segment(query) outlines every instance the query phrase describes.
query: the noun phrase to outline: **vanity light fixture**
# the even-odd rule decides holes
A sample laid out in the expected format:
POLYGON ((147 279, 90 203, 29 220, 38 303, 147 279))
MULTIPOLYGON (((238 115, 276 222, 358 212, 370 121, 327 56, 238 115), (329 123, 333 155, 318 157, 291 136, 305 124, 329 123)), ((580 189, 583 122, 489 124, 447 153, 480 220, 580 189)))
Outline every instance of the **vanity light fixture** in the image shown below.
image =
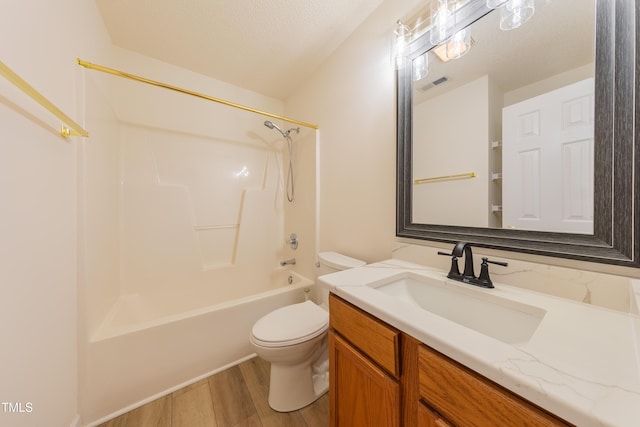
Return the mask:
POLYGON ((449 42, 435 47, 432 51, 440 61, 447 62, 452 59, 458 59, 467 53, 475 43, 474 38, 470 36, 470 32, 467 28, 466 33, 463 37, 457 33, 451 38, 449 42), (459 55, 453 55, 457 48, 459 55), (461 39, 461 41, 457 41, 456 39, 461 39), (456 47, 456 43, 460 43, 456 47))
POLYGON ((394 37, 392 45, 391 58, 395 69, 400 69, 405 66, 406 52, 408 44, 410 40, 411 32, 408 26, 404 24, 398 19, 396 29, 394 32, 394 37))
POLYGON ((466 29, 462 29, 454 34, 445 45, 445 54, 447 59, 456 59, 460 58, 470 51, 472 42, 471 40, 470 30, 466 29))
POLYGON ((534 0, 508 0, 500 9, 500 28, 503 30, 508 30, 518 28, 531 18, 535 11, 534 0))
MULTIPOLYGON (((429 17, 428 26, 430 42, 435 46, 433 52, 443 62, 460 58, 469 52, 474 41, 467 27, 456 31, 457 27, 456 19, 458 10, 466 4, 467 0, 433 0, 429 6, 429 17)), ((494 9, 500 9, 500 29, 507 30, 518 28, 531 18, 535 11, 535 0, 486 0, 487 7, 494 9)), ((401 69, 407 64, 406 51, 412 35, 412 30, 398 19, 391 50, 391 60, 396 70, 401 69)), ((422 80, 428 73, 428 56, 425 54, 413 59, 412 76, 414 81, 422 80)), ((417 29, 425 23, 422 14, 414 28, 418 36, 422 32, 417 29)))
POLYGON ((431 22, 430 41, 437 46, 434 51, 438 58, 444 62, 453 59, 457 59, 465 55, 471 48, 472 42, 470 30, 465 28, 457 30, 457 11, 466 2, 455 0, 436 0, 436 2, 431 4, 431 22))
POLYGON ((455 10, 458 2, 454 0, 436 0, 435 2, 430 4, 430 40, 433 45, 439 45, 444 43, 454 34, 455 20, 455 10))
POLYGON ((496 9, 500 8, 500 28, 503 30, 507 30, 514 29, 519 27, 532 17, 535 11, 535 7, 534 0, 487 0, 486 4, 488 8, 496 9))
POLYGON ((428 74, 428 52, 426 52, 413 60, 413 69, 412 75, 413 81, 418 81, 424 79, 428 74))

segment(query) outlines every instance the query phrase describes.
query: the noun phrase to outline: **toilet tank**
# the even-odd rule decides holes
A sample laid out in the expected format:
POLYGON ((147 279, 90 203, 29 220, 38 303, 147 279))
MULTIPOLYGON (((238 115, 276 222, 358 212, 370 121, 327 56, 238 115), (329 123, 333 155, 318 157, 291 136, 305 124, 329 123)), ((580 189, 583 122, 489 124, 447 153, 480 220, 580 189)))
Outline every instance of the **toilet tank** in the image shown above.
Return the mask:
MULTIPOLYGON (((336 272, 358 267, 366 265, 366 262, 340 254, 336 252, 322 252, 318 254, 318 276, 320 276, 336 272)), ((319 284, 318 289, 319 303, 323 305, 328 304, 329 289, 319 284)))
POLYGON ((318 276, 362 266, 366 264, 364 261, 349 257, 336 252, 322 252, 318 254, 319 269, 318 272, 318 276))

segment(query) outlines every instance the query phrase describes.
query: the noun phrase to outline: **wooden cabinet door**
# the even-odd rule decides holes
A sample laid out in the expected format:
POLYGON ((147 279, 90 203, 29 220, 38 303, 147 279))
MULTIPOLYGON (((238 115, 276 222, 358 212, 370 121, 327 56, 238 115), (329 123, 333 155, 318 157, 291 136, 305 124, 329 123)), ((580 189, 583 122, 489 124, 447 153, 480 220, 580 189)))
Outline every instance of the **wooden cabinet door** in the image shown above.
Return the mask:
POLYGON ((380 427, 398 427, 400 423, 400 386, 394 379, 352 347, 338 335, 330 330, 329 335, 330 367, 330 427, 351 427, 355 426, 380 427))

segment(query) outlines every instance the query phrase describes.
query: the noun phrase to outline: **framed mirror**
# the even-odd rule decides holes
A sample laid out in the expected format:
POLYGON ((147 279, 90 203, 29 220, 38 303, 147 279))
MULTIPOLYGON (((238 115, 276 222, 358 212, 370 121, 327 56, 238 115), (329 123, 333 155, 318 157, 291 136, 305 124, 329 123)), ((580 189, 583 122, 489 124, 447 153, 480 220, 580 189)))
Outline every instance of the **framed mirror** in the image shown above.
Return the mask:
POLYGON ((397 76, 397 237, 453 243, 461 240, 482 247, 636 267, 640 266, 638 233, 640 174, 635 172, 639 154, 636 145, 639 123, 634 114, 639 106, 635 94, 639 87, 636 68, 638 25, 634 0, 599 0, 585 4, 583 0, 535 1, 537 9, 528 22, 518 28, 500 31, 501 11, 488 8, 486 0, 455 1, 455 32, 465 29, 471 32, 470 53, 445 63, 435 55, 444 44, 431 43, 432 26, 411 41, 397 76), (571 128, 571 138, 557 142, 558 147, 549 154, 543 152, 553 139, 546 128, 551 121, 561 128, 586 123, 579 135, 571 128), (563 95, 556 110, 544 110, 559 92, 563 95), (578 86, 582 92, 570 92, 578 86))

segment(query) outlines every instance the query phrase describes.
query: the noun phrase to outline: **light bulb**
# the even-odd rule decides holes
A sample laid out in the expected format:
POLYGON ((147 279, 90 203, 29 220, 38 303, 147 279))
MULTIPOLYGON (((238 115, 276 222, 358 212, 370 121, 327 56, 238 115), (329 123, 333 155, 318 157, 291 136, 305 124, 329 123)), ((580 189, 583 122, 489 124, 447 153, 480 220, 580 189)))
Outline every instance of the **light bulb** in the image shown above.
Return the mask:
POLYGON ((428 51, 413 60, 413 80, 416 81, 420 80, 426 77, 428 73, 428 51))
POLYGON ((535 11, 535 7, 534 0, 508 0, 500 10, 500 28, 503 30, 508 30, 518 28, 531 18, 535 11))
POLYGON ((468 53, 471 47, 471 38, 469 30, 463 29, 454 34, 446 44, 446 57, 449 59, 457 59, 463 56, 468 53))
POLYGON ((435 3, 432 2, 430 15, 431 19, 430 40, 432 44, 437 45, 441 44, 448 40, 451 37, 453 28, 455 24, 455 18, 451 9, 455 6, 455 2, 450 0, 439 0, 435 3))
POLYGON ((400 21, 397 21, 398 26, 394 32, 394 41, 392 49, 392 59, 394 63, 395 68, 399 69, 404 67, 407 48, 409 41, 411 33, 410 29, 400 21))

